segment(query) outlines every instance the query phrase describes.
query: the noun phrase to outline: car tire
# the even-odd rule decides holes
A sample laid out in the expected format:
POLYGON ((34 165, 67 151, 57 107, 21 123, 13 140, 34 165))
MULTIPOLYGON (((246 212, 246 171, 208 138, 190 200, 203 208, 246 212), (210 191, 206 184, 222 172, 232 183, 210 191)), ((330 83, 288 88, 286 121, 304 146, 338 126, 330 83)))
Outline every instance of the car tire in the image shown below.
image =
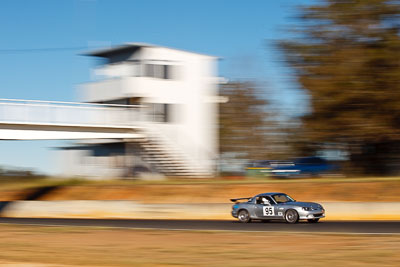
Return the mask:
POLYGON ((249 214, 247 210, 240 210, 238 214, 238 218, 241 223, 247 223, 251 221, 250 215, 249 214))
POLYGON ((310 223, 317 223, 319 220, 319 218, 315 219, 308 219, 307 221, 310 223))
POLYGON ((286 211, 285 216, 285 220, 287 223, 294 224, 298 222, 299 218, 299 216, 296 210, 290 209, 286 211))

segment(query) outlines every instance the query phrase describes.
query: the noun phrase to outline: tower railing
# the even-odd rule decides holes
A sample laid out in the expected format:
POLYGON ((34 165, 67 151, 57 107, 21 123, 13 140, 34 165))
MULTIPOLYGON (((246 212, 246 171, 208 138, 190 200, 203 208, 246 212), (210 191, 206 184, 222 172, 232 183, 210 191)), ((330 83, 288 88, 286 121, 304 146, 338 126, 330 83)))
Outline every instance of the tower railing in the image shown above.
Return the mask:
POLYGON ((153 117, 148 115, 149 110, 140 105, 99 104, 93 103, 68 102, 56 101, 25 100, 15 99, 0 99, 0 124, 24 124, 80 126, 113 127, 133 127, 141 122, 145 122, 153 117))

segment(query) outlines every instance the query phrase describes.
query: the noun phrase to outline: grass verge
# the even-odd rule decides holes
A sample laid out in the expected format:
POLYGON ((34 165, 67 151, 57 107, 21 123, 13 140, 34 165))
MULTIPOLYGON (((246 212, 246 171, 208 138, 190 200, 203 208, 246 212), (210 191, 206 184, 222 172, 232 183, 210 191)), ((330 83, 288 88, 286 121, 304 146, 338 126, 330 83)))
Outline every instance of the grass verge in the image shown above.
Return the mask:
POLYGON ((306 201, 359 201, 400 202, 400 177, 341 178, 288 179, 273 179, 233 177, 229 178, 223 177, 212 179, 181 179, 173 178, 161 181, 125 180, 100 180, 74 179, 44 178, 0 178, 0 201, 25 200, 33 195, 41 195, 35 200, 127 200, 140 201, 146 203, 224 203, 235 197, 247 197, 264 192, 284 192, 299 200, 306 201), (44 190, 48 186, 48 191, 44 190))
POLYGON ((295 265, 324 266, 396 266, 400 259, 398 251, 400 244, 400 236, 378 235, 355 235, 263 233, 213 232, 201 231, 168 231, 70 227, 15 226, 9 225, 0 225, 0 264, 56 264, 72 266, 222 266, 261 266, 267 264, 271 266, 291 266, 295 265))

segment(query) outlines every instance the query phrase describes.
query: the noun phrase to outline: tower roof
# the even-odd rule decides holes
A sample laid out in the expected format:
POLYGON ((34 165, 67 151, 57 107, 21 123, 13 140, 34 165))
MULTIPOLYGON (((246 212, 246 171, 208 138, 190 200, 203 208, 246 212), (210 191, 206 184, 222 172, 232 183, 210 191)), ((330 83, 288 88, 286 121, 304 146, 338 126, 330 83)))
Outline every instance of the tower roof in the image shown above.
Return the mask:
POLYGON ((209 55, 193 52, 162 46, 145 43, 124 43, 124 44, 109 48, 102 49, 83 53, 83 55, 87 56, 91 56, 108 58, 114 55, 127 52, 133 52, 139 49, 146 47, 160 47, 181 51, 188 53, 196 54, 211 57, 217 58, 217 57, 209 55))

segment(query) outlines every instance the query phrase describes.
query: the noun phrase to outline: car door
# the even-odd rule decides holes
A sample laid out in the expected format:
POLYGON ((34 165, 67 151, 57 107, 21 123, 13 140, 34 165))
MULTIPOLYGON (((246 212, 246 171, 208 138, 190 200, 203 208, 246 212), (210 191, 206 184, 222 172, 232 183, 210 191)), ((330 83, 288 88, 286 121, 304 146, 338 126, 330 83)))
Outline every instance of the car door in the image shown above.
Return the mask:
POLYGON ((263 218, 263 204, 261 204, 261 197, 257 197, 254 202, 253 207, 255 216, 258 218, 263 218))
POLYGON ((265 197, 269 200, 270 204, 262 204, 256 203, 256 214, 258 218, 263 219, 274 219, 278 218, 277 215, 277 205, 269 197, 265 197))
POLYGON ((285 206, 283 204, 279 204, 279 203, 274 205, 275 209, 275 218, 278 219, 282 219, 284 217, 285 211, 285 206))
POLYGON ((264 205, 262 204, 255 204, 255 213, 258 219, 259 217, 260 219, 264 218, 264 205))

